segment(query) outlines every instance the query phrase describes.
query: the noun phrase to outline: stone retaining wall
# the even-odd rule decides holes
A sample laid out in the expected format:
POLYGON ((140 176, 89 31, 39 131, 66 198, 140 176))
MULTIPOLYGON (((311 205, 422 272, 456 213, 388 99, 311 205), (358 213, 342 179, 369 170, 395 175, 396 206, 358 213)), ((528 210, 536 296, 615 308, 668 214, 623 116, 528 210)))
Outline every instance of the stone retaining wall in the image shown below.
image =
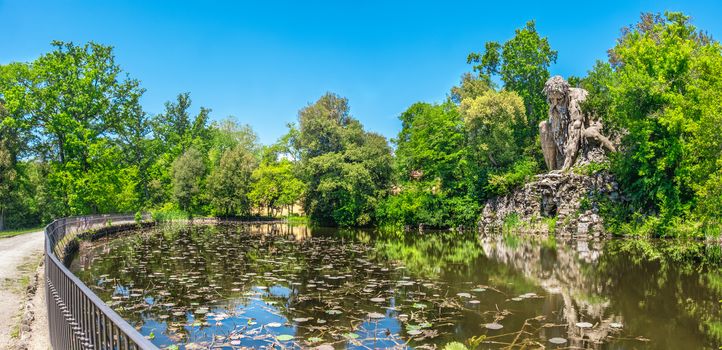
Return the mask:
POLYGON ((525 233, 548 233, 553 228, 555 235, 578 237, 597 237, 605 235, 603 223, 603 219, 598 215, 598 199, 605 197, 615 201, 619 198, 618 186, 611 175, 606 172, 600 172, 593 175, 584 175, 571 172, 565 173, 552 173, 537 175, 533 181, 507 195, 488 200, 484 206, 479 223, 479 229, 483 232, 489 232, 501 229, 510 216, 517 216, 519 224, 515 227, 525 233))

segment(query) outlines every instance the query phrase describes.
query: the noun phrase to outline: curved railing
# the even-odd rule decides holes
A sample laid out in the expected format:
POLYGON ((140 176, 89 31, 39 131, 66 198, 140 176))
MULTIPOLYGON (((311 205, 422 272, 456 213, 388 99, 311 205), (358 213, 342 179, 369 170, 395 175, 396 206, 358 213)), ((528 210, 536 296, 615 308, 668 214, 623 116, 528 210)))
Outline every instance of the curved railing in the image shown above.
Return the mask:
MULTIPOLYGON (((121 224, 135 223, 135 215, 126 215, 110 214, 63 218, 54 221, 45 228, 45 256, 46 296, 50 341, 54 349, 72 349, 143 350, 158 349, 108 306, 63 264, 66 255, 77 243, 77 236, 90 230, 121 224)), ((147 214, 141 218, 145 221, 150 219, 147 214)))

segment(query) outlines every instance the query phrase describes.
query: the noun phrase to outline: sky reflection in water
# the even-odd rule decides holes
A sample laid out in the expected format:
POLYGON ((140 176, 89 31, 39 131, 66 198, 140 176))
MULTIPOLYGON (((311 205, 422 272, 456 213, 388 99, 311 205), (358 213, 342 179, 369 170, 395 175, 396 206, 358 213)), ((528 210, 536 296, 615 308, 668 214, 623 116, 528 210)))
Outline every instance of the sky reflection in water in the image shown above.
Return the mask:
POLYGON ((479 236, 473 233, 411 234, 313 228, 280 224, 241 225, 237 224, 187 226, 165 225, 113 240, 100 241, 81 248, 82 254, 74 260, 72 269, 123 317, 162 348, 173 344, 189 349, 258 347, 312 347, 326 344, 337 348, 432 347, 485 334, 488 338, 481 348, 500 348, 513 342, 553 348, 550 338, 563 338, 569 345, 585 348, 713 348, 722 341, 722 314, 718 300, 722 298, 722 276, 719 271, 720 246, 695 243, 679 245, 641 241, 578 242, 549 239, 523 239, 511 236, 479 236), (498 331, 486 328, 487 323, 503 325, 498 331), (582 321, 593 324, 589 330, 576 326, 582 321))

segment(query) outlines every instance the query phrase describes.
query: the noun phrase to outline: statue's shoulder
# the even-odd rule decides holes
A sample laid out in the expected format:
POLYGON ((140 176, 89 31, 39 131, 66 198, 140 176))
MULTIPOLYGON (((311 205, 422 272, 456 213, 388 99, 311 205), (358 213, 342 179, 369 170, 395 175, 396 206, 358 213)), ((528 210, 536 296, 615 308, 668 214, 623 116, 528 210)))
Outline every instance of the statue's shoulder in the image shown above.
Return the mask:
POLYGON ((582 88, 570 88, 568 93, 570 101, 572 101, 581 102, 585 100, 588 95, 588 91, 582 88))

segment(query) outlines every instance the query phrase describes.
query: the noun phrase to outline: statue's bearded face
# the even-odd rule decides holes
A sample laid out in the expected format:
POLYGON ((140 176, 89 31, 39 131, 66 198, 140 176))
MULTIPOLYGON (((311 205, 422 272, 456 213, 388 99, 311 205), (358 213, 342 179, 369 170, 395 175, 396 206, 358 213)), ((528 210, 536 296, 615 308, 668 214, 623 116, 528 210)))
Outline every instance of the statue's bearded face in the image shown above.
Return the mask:
POLYGON ((564 103, 564 97, 565 99, 564 93, 563 93, 559 91, 549 91, 547 97, 550 104, 552 106, 555 108, 563 107, 564 103))

